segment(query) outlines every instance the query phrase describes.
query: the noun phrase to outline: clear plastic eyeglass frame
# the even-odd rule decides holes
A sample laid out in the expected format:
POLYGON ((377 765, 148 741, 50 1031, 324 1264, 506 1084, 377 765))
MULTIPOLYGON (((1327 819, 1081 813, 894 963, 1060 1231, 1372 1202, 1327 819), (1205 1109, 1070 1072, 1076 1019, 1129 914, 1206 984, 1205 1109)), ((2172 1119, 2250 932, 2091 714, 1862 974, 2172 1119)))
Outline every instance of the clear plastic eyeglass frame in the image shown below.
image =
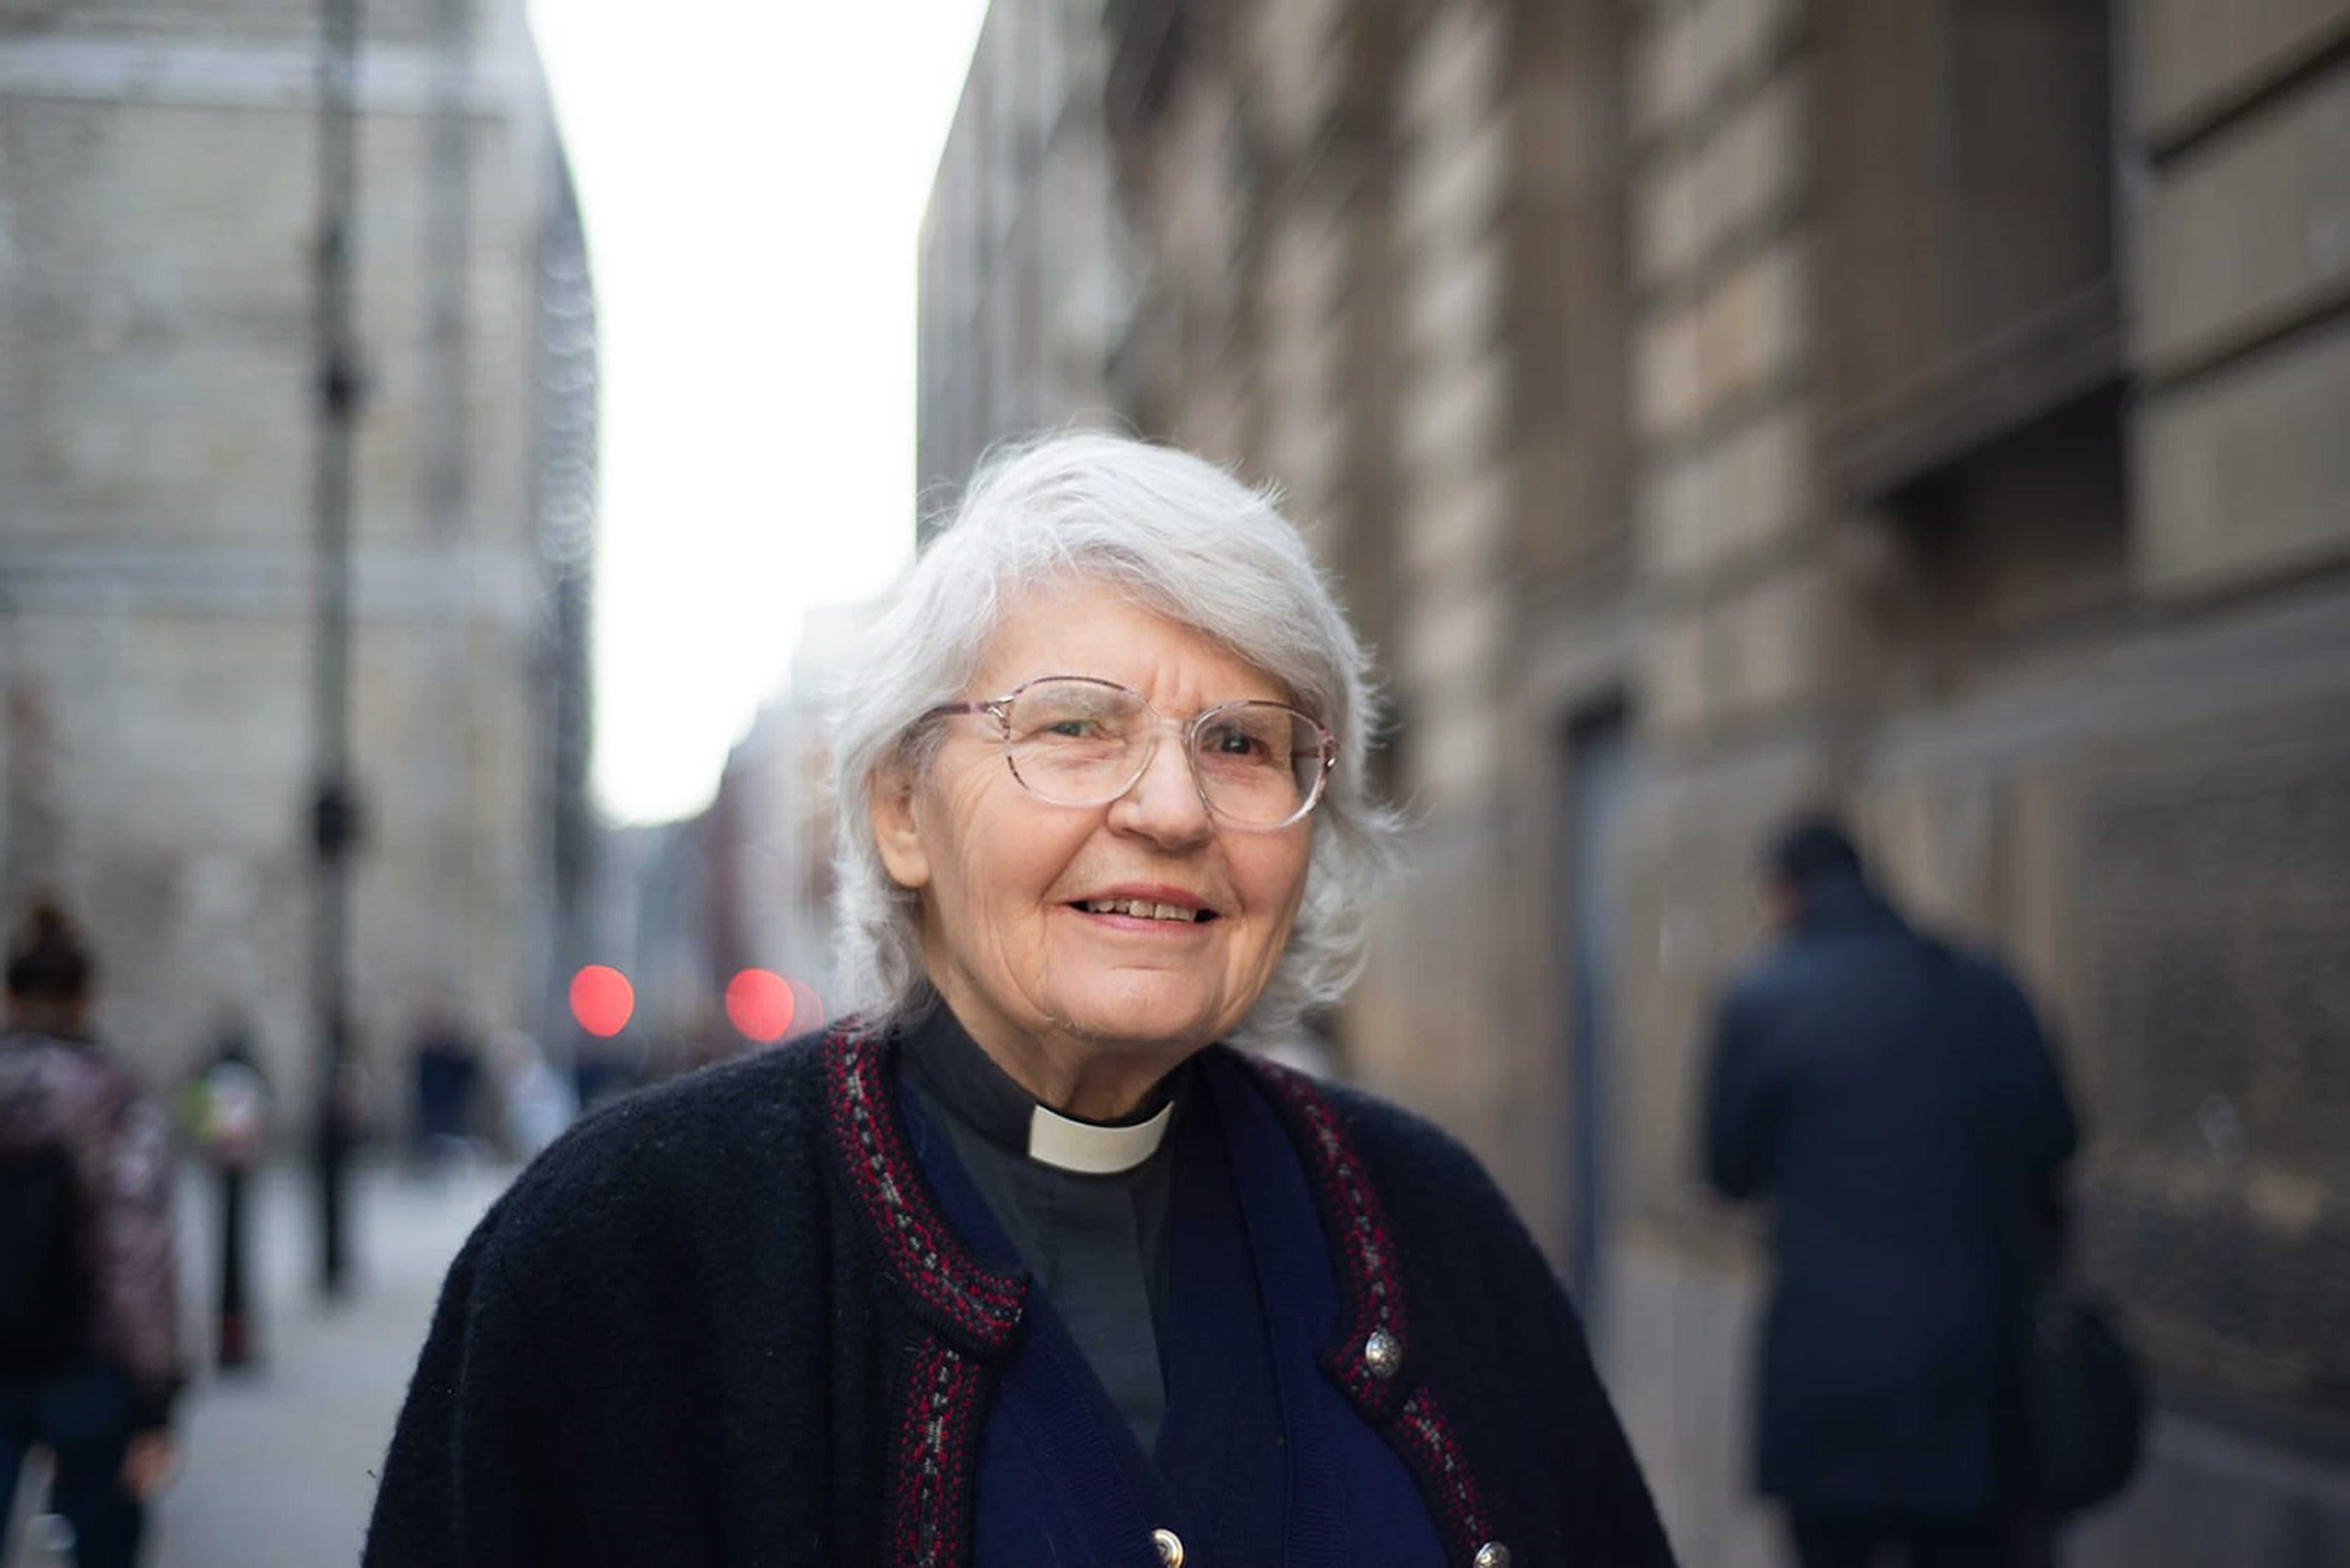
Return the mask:
POLYGON ((1310 714, 1284 703, 1262 700, 1243 700, 1214 705, 1183 721, 1161 715, 1138 691, 1103 678, 1074 675, 1045 675, 1033 679, 993 699, 943 703, 928 711, 926 717, 984 715, 996 721, 1006 766, 1022 786, 1036 797, 1054 804, 1076 806, 1103 805, 1125 795, 1144 776, 1156 755, 1159 736, 1169 728, 1177 732, 1194 787, 1206 809, 1220 819, 1251 830, 1287 827, 1308 815, 1321 800, 1338 755, 1336 736, 1310 714), (1022 774, 1015 757, 1010 714, 1014 704, 1032 688, 1049 682, 1071 682, 1098 687, 1130 699, 1152 722, 1150 735, 1129 772, 1116 787, 1077 799, 1046 792, 1022 774), (1292 812, 1275 821, 1257 821, 1237 815, 1217 804, 1208 779, 1203 776, 1195 747, 1201 731, 1217 718, 1243 709, 1276 711, 1305 724, 1316 741, 1320 761, 1301 780, 1301 801, 1292 812))

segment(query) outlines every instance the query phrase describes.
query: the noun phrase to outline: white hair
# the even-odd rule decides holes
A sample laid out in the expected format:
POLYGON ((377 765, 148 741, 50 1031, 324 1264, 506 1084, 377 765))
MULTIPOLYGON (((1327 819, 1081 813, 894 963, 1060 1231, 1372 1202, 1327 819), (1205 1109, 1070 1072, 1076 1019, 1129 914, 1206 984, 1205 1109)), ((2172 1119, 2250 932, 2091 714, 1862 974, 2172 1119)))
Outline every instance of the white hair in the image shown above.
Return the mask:
POLYGON ((1051 434, 997 450, 982 464, 947 526, 931 540, 847 667, 832 700, 838 971, 844 1003, 868 1027, 883 1030, 919 1011, 930 995, 921 956, 919 895, 889 877, 872 835, 871 808, 875 781, 893 766, 926 767, 936 753, 939 728, 921 722, 931 709, 963 696, 1003 618, 1027 587, 1051 581, 1095 583, 1213 641, 1273 678, 1336 735, 1337 761, 1314 814, 1307 882, 1279 966, 1232 1038, 1259 1047, 1289 1038, 1307 1013, 1336 1002, 1359 972, 1372 895, 1394 860, 1399 825, 1369 792, 1364 758, 1378 713, 1367 654, 1274 493, 1253 489, 1201 457, 1105 431, 1051 434))

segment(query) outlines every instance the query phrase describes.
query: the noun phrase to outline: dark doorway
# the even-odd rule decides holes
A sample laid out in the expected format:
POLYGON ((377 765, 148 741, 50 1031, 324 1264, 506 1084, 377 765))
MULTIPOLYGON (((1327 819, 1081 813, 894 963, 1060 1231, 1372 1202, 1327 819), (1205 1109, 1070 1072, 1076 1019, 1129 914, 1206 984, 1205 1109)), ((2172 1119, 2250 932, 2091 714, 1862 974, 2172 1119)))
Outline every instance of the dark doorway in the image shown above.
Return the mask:
POLYGON ((1565 727, 1559 779, 1560 863, 1557 869, 1563 1041, 1565 1064, 1563 1170, 1567 1194, 1565 1257, 1571 1288, 1593 1337, 1600 1332, 1608 1186, 1607 1110, 1615 1019, 1615 957, 1620 929, 1616 852, 1628 779, 1627 728, 1622 705, 1614 702, 1579 716, 1565 727))

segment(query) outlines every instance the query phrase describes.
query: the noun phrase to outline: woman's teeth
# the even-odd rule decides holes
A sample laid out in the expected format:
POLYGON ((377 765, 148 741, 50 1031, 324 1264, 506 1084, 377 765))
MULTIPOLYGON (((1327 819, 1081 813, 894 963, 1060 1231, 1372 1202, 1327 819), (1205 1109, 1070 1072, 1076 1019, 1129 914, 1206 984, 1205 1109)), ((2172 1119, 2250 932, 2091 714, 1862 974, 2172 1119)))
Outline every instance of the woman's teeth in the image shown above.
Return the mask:
POLYGON ((1168 904, 1137 899, 1115 898, 1080 901, 1079 907, 1088 912, 1099 914, 1121 914, 1154 919, 1194 922, 1204 916, 1206 912, 1168 904))

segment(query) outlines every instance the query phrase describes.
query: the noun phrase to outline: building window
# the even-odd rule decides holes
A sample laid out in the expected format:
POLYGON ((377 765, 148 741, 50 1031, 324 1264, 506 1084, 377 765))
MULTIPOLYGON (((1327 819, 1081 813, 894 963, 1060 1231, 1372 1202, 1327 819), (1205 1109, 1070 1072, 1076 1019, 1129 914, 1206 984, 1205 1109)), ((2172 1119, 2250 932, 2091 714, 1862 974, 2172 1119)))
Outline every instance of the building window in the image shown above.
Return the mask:
POLYGON ((1849 502, 1869 506, 2115 381, 2122 361, 2113 208, 2109 6, 2106 0, 1823 0, 1816 151, 1820 181, 1821 394, 1829 417, 1829 462, 1849 502))

